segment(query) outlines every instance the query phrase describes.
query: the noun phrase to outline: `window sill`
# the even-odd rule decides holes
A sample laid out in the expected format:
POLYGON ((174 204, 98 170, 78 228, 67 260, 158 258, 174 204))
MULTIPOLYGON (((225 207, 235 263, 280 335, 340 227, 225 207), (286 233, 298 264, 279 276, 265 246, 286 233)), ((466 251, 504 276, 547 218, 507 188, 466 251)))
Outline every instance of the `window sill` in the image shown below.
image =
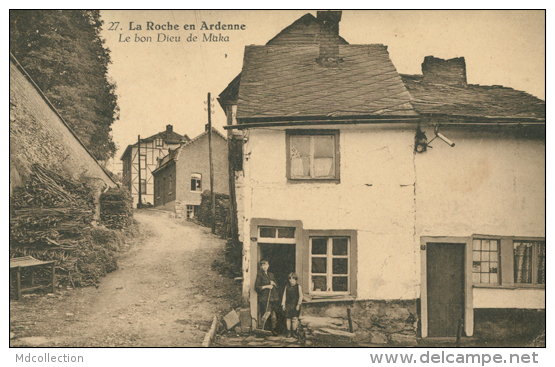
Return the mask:
POLYGON ((473 288, 478 288, 499 289, 545 289, 545 285, 516 285, 512 286, 504 285, 481 284, 473 284, 473 288))
POLYGON ((303 303, 314 303, 337 302, 352 302, 356 300, 357 299, 353 296, 347 295, 335 296, 313 295, 311 295, 303 294, 303 303))
POLYGON ((536 285, 532 284, 515 284, 514 288, 519 289, 546 289, 545 284, 540 284, 536 285))
POLYGON ((309 184, 321 183, 328 184, 339 184, 341 179, 300 179, 288 178, 288 183, 293 184, 300 184, 304 183, 309 184))

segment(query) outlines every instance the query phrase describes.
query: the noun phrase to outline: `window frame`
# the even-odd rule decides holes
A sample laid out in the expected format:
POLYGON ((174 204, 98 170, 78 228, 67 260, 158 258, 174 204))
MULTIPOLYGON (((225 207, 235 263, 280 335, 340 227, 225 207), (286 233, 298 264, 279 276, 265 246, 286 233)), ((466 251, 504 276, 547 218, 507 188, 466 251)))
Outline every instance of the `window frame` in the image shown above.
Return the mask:
POLYGON ((309 259, 310 257, 309 266, 309 285, 313 284, 311 279, 315 276, 322 276, 325 274, 326 278, 326 291, 318 291, 309 287, 309 294, 320 295, 350 295, 350 286, 349 281, 351 276, 350 271, 350 238, 342 236, 337 237, 335 236, 313 236, 309 238, 309 259), (347 274, 335 274, 335 276, 346 277, 347 279, 347 291, 333 291, 333 279, 334 275, 333 270, 333 260, 336 258, 344 259, 346 258, 348 262, 347 269, 347 274), (343 239, 347 238, 347 255, 333 255, 333 239, 343 239), (312 263, 315 258, 326 258, 326 273, 312 273, 312 263), (326 239, 326 254, 313 254, 312 251, 314 239, 326 239))
POLYGON ((186 213, 187 219, 194 219, 195 217, 195 208, 198 205, 186 204, 186 213), (190 213, 194 214, 191 216, 189 216, 189 212, 190 213))
MULTIPOLYGON (((358 266, 357 253, 357 230, 306 230, 305 245, 305 270, 303 274, 305 291, 315 300, 331 298, 334 299, 348 298, 352 297, 356 298, 357 292, 357 270, 358 266), (328 248, 333 248, 333 238, 348 238, 348 278, 347 282, 348 286, 348 291, 312 291, 312 238, 328 238, 328 248)), ((331 252, 327 258, 327 271, 326 276, 333 276, 333 267, 331 267, 334 257, 331 252)), ((328 284, 332 284, 332 279, 328 279, 328 284)))
POLYGON ((286 173, 288 182, 293 183, 319 182, 324 183, 340 183, 340 134, 339 130, 333 129, 307 130, 296 129, 294 130, 286 130, 286 173), (299 136, 306 136, 310 137, 319 136, 333 136, 334 148, 334 178, 325 178, 309 177, 305 178, 301 177, 292 177, 291 172, 291 143, 292 137, 299 136))
MULTIPOLYGON (((492 282, 484 283, 480 281, 476 283, 473 278, 473 284, 492 286, 502 285, 502 271, 501 267, 502 259, 501 238, 484 238, 488 236, 473 236, 471 241, 472 249, 472 267, 471 271, 474 278, 474 274, 480 274, 487 273, 482 271, 478 272, 474 272, 474 252, 479 251, 481 258, 482 253, 487 252, 490 254, 492 253, 491 249, 484 251, 482 241, 490 241, 490 247, 491 245, 491 241, 497 241, 497 249, 495 252, 497 253, 497 257, 496 261, 492 261, 490 257, 488 260, 479 260, 480 263, 485 262, 489 263, 493 262, 497 262, 497 272, 494 274, 497 274, 497 281, 493 283, 492 282), (474 250, 474 241, 481 241, 479 250, 474 250)), ((492 272, 487 272, 489 274, 492 274, 492 272)))
MULTIPOLYGON (((474 239, 494 239, 499 241, 499 245, 498 249, 499 253, 498 276, 499 284, 485 283, 475 283, 473 280, 471 283, 474 288, 500 288, 513 289, 528 288, 545 289, 545 284, 515 283, 514 280, 514 242, 522 241, 525 242, 541 242, 546 243, 545 237, 508 236, 474 234, 470 238, 470 245, 471 247, 470 256, 473 256, 472 245, 474 239)), ((468 270, 472 275, 473 269, 472 258, 471 257, 468 270)), ((533 262, 537 263, 537 258, 533 258, 533 262)), ((537 268, 533 268, 533 272, 537 270, 537 268)), ((534 252, 534 257, 538 252, 534 252)), ((533 277, 538 275, 533 273, 533 277)))
POLYGON ((288 244, 296 244, 296 227, 276 226, 267 226, 261 225, 263 226, 258 226, 258 235, 259 243, 267 243, 288 244), (264 237, 260 234, 262 234, 262 229, 266 229, 268 228, 275 229, 275 237, 264 237), (279 237, 279 229, 286 229, 288 230, 293 229, 293 237, 279 237))
MULTIPOLYGON (((190 192, 194 192, 201 193, 202 191, 202 174, 200 173, 191 173, 190 182, 190 192), (199 189, 191 190, 193 178, 199 182, 199 189), (195 175, 197 175, 201 178, 197 178, 199 179, 192 177, 195 175)), ((195 187, 197 186, 196 184, 195 187)))

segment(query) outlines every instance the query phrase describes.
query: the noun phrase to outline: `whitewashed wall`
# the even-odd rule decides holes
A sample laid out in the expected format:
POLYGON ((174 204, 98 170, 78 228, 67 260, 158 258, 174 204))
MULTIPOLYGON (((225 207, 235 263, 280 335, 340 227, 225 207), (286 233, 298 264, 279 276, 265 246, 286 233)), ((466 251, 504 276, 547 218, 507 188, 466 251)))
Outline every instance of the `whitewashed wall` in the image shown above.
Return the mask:
MULTIPOLYGON (((457 145, 451 147, 437 139, 431 144, 433 148, 415 157, 417 171, 416 200, 416 236, 468 236, 475 234, 502 236, 518 236, 545 237, 545 141, 537 139, 527 139, 507 130, 466 132, 459 130, 442 128, 442 132, 457 145)), ((474 308, 508 307, 513 308, 545 308, 545 289, 509 289, 473 288, 474 308)), ((434 135, 429 128, 426 132, 429 138, 434 135)))
MULTIPOLYGON (((358 299, 414 299, 418 296, 419 276, 419 252, 414 230, 414 157, 413 153, 414 129, 406 130, 366 127, 345 129, 340 132, 341 183, 313 183, 291 184, 286 181, 286 140, 284 131, 270 130, 252 130, 246 133, 243 192, 245 219, 243 223, 242 233, 249 233, 250 223, 248 218, 265 218, 302 221, 304 229, 352 229, 358 231, 358 299)), ((243 235, 245 251, 250 249, 250 239, 243 235)), ((250 284, 246 278, 244 284, 250 284)))

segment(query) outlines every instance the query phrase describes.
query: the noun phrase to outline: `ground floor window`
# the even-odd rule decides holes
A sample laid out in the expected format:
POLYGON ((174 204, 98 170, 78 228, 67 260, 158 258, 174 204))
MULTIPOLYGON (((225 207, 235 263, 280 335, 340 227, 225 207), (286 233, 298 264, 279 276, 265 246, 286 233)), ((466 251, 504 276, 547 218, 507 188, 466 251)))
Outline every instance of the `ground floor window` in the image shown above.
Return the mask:
POLYGON ((333 237, 315 236, 310 238, 310 248, 309 252, 310 256, 309 266, 310 282, 310 292, 315 294, 322 293, 349 293, 350 261, 350 237, 333 237))
POLYGON ((545 283, 546 264, 545 259, 546 250, 544 238, 528 238, 504 236, 474 235, 472 239, 472 277, 474 285, 492 285, 525 287, 534 286, 544 287, 545 283), (506 266, 512 263, 514 266, 506 266), (504 268, 500 264, 505 264, 504 268))
POLYGON ((191 219, 194 218, 195 218, 195 213, 198 212, 198 205, 187 205, 187 218, 191 219))
POLYGON ((513 242, 514 268, 514 284, 545 284, 545 254, 546 250, 544 241, 530 241, 516 240, 513 242))
POLYGON ((499 275, 499 240, 495 239, 481 239, 473 238, 473 282, 476 283, 495 284, 499 284, 500 280, 499 275))

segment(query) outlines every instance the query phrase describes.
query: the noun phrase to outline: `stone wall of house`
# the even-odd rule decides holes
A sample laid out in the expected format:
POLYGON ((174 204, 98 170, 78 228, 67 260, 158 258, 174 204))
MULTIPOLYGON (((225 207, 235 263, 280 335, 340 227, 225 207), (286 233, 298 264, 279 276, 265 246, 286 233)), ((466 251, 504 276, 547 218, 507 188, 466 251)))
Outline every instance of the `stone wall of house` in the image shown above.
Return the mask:
POLYGON ((518 309, 496 308, 491 308, 487 309, 474 309, 474 319, 475 325, 474 332, 474 336, 482 339, 497 340, 521 339, 530 340, 545 330, 546 324, 546 320, 545 309, 518 309))
POLYGON ((332 335, 350 337, 362 343, 385 345, 401 344, 405 345, 415 345, 417 340, 418 323, 417 300, 368 300, 366 301, 359 301, 308 303, 303 304, 302 317, 303 325, 309 334, 332 335), (348 308, 351 308, 351 321, 354 335, 349 336, 348 308))
POLYGON ((41 164, 50 169, 62 169, 74 177, 85 180, 90 179, 94 181, 98 178, 103 182, 102 186, 114 187, 116 185, 64 123, 57 114, 49 105, 41 94, 11 59, 10 62, 10 169, 15 170, 14 174, 10 174, 10 179, 14 178, 14 181, 10 180, 10 185, 24 185, 29 175, 31 165, 36 163, 41 164))

